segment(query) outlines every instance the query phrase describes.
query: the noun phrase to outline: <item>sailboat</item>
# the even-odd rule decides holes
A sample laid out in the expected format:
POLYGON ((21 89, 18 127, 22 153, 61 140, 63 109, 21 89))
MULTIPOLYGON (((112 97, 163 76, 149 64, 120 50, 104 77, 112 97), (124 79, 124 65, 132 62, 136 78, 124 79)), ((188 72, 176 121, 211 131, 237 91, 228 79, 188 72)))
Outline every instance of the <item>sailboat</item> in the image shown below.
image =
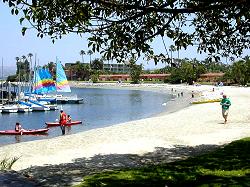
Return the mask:
MULTIPOLYGON (((3 113, 14 113, 18 112, 18 110, 17 105, 4 105, 3 102, 3 60, 2 58, 2 62, 1 75, 2 73, 1 82, 1 97, 2 103, 1 101, 0 111, 3 113)), ((8 92, 10 95, 11 90, 10 92, 10 83, 8 83, 8 92)))
MULTIPOLYGON (((61 63, 57 58, 56 66, 57 64, 56 71, 56 84, 57 92, 71 92, 71 90, 68 82, 67 79, 65 72, 61 63)), ((58 95, 57 93, 56 101, 57 99, 57 103, 65 104, 67 103, 74 104, 78 104, 82 102, 83 100, 83 98, 78 98, 77 95, 72 96, 68 96, 58 95)))
POLYGON ((33 94, 35 94, 34 97, 29 98, 29 102, 30 102, 37 105, 41 107, 41 105, 44 109, 53 110, 58 110, 57 105, 53 104, 50 102, 56 99, 44 100, 39 99, 43 96, 43 95, 48 93, 53 92, 56 90, 56 87, 54 82, 50 73, 47 69, 41 68, 40 68, 36 70, 34 78, 33 94))
POLYGON ((57 58, 56 61, 56 84, 55 82, 56 87, 56 95, 43 95, 43 97, 40 97, 40 100, 50 100, 51 103, 64 104, 68 103, 73 104, 78 104, 83 102, 83 98, 78 98, 77 95, 71 96, 66 96, 61 94, 57 94, 59 92, 70 93, 71 91, 65 72, 61 63, 57 58), (54 101, 50 99, 55 99, 54 101))

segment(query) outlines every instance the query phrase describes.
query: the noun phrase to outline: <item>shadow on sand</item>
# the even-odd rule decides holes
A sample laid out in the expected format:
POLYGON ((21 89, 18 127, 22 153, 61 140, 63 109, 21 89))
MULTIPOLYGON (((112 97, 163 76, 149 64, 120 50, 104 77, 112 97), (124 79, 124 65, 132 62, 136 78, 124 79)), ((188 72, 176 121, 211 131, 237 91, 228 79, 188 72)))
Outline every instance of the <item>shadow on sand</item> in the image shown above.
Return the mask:
POLYGON ((150 152, 143 155, 129 154, 119 154, 99 155, 89 158, 81 158, 73 160, 73 163, 67 163, 56 165, 36 166, 20 171, 23 175, 32 177, 38 181, 38 186, 70 186, 77 183, 81 182, 83 176, 100 172, 105 171, 110 171, 118 169, 133 168, 137 168, 142 167, 148 165, 155 165, 174 161, 184 159, 191 156, 195 156, 218 148, 218 145, 201 145, 193 147, 185 146, 178 146, 178 145, 172 148, 167 148, 157 147, 154 152, 150 152))

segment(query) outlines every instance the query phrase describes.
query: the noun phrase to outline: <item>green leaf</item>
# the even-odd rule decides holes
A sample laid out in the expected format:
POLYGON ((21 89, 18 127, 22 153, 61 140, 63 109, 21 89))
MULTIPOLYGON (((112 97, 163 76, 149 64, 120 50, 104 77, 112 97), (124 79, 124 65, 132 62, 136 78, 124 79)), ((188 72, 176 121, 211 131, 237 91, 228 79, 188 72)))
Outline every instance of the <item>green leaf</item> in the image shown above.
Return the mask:
POLYGON ((27 29, 26 27, 23 27, 21 32, 22 32, 23 37, 24 36, 27 29))
POLYGON ((21 17, 19 21, 20 23, 21 25, 24 20, 23 16, 22 19, 21 17))

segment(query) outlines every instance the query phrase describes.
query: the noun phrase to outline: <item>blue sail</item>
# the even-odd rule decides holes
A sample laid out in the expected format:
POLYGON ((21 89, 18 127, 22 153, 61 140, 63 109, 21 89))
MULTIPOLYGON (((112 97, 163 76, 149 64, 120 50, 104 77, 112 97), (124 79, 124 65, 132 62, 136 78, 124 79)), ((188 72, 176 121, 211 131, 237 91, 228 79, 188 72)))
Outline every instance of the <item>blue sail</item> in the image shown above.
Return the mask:
POLYGON ((65 72, 60 61, 59 62, 57 58, 56 60, 56 83, 57 91, 60 92, 71 92, 71 90, 68 82, 67 79, 65 72))
POLYGON ((50 73, 47 69, 43 69, 41 68, 35 71, 34 82, 34 89, 33 93, 40 94, 45 94, 51 92, 56 91, 56 87, 54 82, 50 73))
POLYGON ((34 74, 34 78, 33 89, 33 93, 38 94, 42 94, 46 93, 46 89, 43 87, 42 82, 40 75, 39 70, 36 70, 34 74))
POLYGON ((39 73, 42 80, 43 88, 44 86, 47 90, 47 93, 51 92, 55 92, 56 90, 56 86, 51 74, 50 73, 48 69, 40 69, 39 73))

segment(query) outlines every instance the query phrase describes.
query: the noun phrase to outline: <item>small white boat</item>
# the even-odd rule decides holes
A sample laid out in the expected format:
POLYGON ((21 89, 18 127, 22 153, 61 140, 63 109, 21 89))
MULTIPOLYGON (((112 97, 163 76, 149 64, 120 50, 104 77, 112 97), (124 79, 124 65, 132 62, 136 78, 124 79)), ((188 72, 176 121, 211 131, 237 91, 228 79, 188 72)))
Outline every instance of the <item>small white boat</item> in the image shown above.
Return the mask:
POLYGON ((38 102, 38 103, 50 108, 50 110, 58 110, 58 108, 56 104, 50 104, 49 102, 43 101, 42 101, 38 102))
POLYGON ((18 111, 18 106, 16 105, 4 105, 1 107, 2 113, 17 113, 18 111))
POLYGON ((39 102, 44 101, 51 102, 49 103, 56 104, 54 103, 61 104, 78 104, 83 103, 83 98, 78 98, 77 95, 71 96, 55 95, 42 95, 41 97, 41 95, 37 97, 37 99, 39 102))
POLYGON ((37 105, 35 104, 33 104, 31 105, 32 111, 48 111, 51 109, 49 107, 37 105))

